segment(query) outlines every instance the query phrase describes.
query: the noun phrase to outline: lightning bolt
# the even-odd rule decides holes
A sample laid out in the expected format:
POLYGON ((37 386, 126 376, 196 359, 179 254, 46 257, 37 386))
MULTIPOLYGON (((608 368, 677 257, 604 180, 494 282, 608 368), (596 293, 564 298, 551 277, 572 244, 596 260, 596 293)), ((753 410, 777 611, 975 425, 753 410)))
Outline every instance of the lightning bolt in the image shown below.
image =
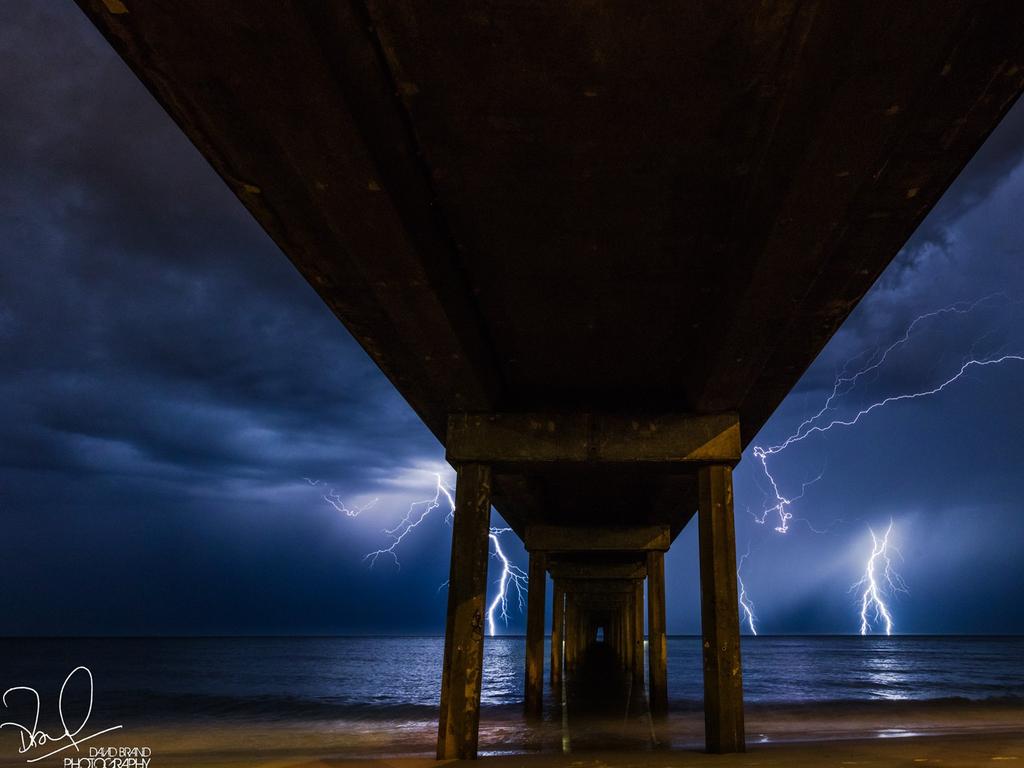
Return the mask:
POLYGON ((739 596, 738 601, 752 635, 758 635, 755 624, 756 618, 754 611, 753 604, 747 596, 745 587, 741 573, 743 565, 750 554, 750 545, 749 542, 746 552, 740 557, 737 567, 737 582, 739 590, 739 596))
POLYGON ((777 453, 793 443, 798 442, 816 433, 824 433, 835 427, 850 427, 856 425, 861 418, 880 408, 884 407, 893 403, 932 396, 941 392, 964 376, 968 371, 974 368, 982 368, 1001 364, 1008 361, 1024 362, 1024 355, 1014 354, 1006 354, 994 358, 978 359, 974 358, 964 362, 956 373, 940 384, 930 389, 915 392, 889 396, 866 407, 857 412, 853 417, 846 419, 835 419, 823 426, 817 425, 810 428, 800 436, 788 439, 785 443, 767 450, 768 455, 777 453))
POLYGON ((441 473, 434 473, 436 481, 434 496, 428 499, 412 502, 403 518, 391 529, 385 529, 384 534, 392 538, 391 544, 387 547, 368 553, 364 558, 372 567, 380 557, 386 555, 391 557, 398 568, 402 567, 397 554, 397 549, 403 540, 415 529, 436 509, 441 506, 442 496, 447 502, 450 507, 445 519, 450 522, 455 512, 455 504, 451 489, 444 483, 441 473))
MULTIPOLYGON (((1003 294, 992 294, 972 302, 961 302, 920 315, 913 320, 901 336, 882 351, 873 353, 861 368, 852 373, 847 372, 852 362, 848 363, 834 382, 832 390, 819 410, 800 424, 795 431, 779 444, 772 446, 753 446, 752 455, 758 459, 774 494, 774 503, 764 509, 761 516, 754 519, 763 524, 769 515, 777 515, 779 523, 774 529, 783 534, 788 532, 793 515, 788 508, 801 497, 809 483, 805 483, 800 495, 791 498, 783 495, 775 478, 769 468, 768 459, 781 453, 793 444, 801 442, 812 435, 825 433, 835 428, 853 427, 864 417, 879 409, 899 402, 929 397, 938 394, 959 380, 971 370, 995 366, 1011 361, 1024 362, 1024 354, 1006 354, 990 357, 972 357, 963 362, 956 372, 937 385, 923 390, 887 396, 859 410, 851 417, 826 420, 826 414, 833 410, 835 401, 854 389, 861 378, 881 368, 892 353, 907 344, 916 328, 926 321, 947 314, 968 314, 981 304, 1003 294)), ((863 354, 853 359, 862 358, 863 354)))
POLYGON ((492 556, 501 561, 502 569, 498 582, 498 592, 488 608, 487 614, 490 637, 496 636, 495 616, 497 612, 507 625, 508 620, 508 594, 511 587, 515 589, 520 613, 524 607, 524 591, 528 584, 528 575, 520 568, 512 563, 505 554, 500 545, 499 536, 512 530, 511 528, 490 528, 489 537, 494 549, 492 556))
POLYGON ((861 579, 852 586, 850 591, 862 589, 860 601, 860 635, 870 634, 873 623, 884 622, 886 635, 892 635, 893 619, 885 600, 886 591, 890 594, 908 591, 906 584, 893 567, 892 559, 889 555, 890 548, 899 556, 899 550, 889 542, 893 527, 891 518, 889 524, 883 536, 879 537, 872 528, 868 528, 872 538, 872 551, 866 564, 864 574, 861 579))
MULTIPOLYGON (((765 474, 769 481, 775 498, 775 503, 771 506, 764 507, 760 515, 751 515, 758 524, 765 524, 769 515, 778 513, 780 522, 774 529, 781 533, 786 533, 789 528, 789 521, 794 520, 793 514, 788 511, 788 507, 803 497, 807 488, 820 480, 823 476, 823 472, 813 479, 802 483, 800 494, 790 498, 783 497, 775 479, 768 469, 767 464, 767 456, 761 452, 759 447, 755 446, 753 450, 754 455, 760 460, 765 474)), ((806 520, 801 517, 800 521, 805 522, 812 531, 819 532, 806 520)))
MULTIPOLYGON (((383 532, 393 540, 388 546, 369 553, 363 557, 373 567, 381 556, 389 556, 397 568, 402 567, 398 555, 398 549, 404 539, 427 519, 432 512, 447 503, 446 522, 451 523, 455 514, 454 490, 446 484, 440 473, 433 473, 435 478, 434 495, 429 498, 412 502, 403 518, 393 527, 383 532)), ((514 591, 519 610, 523 611, 528 580, 528 574, 510 560, 501 547, 500 537, 513 530, 507 527, 501 528, 490 527, 489 532, 489 541, 493 548, 491 556, 501 563, 501 572, 496 582, 498 586, 497 593, 488 607, 487 614, 489 633, 493 637, 497 634, 496 620, 501 618, 507 626, 509 618, 508 611, 510 592, 514 591)), ((348 508, 333 487, 322 498, 337 511, 349 517, 356 517, 374 506, 380 499, 375 499, 359 508, 348 508)), ((316 487, 323 485, 322 481, 304 478, 307 483, 316 487)), ((446 586, 446 581, 438 591, 446 586)))
POLYGON ((775 454, 787 447, 789 441, 796 441, 804 438, 800 435, 831 409, 834 401, 852 390, 861 378, 881 368, 891 354, 908 343, 912 334, 918 326, 928 320, 945 315, 952 314, 967 315, 980 305, 998 296, 1006 297, 1004 293, 993 293, 971 302, 960 302, 919 315, 908 325, 903 334, 880 353, 876 350, 869 358, 866 365, 852 374, 846 373, 853 361, 862 358, 865 353, 856 356, 845 365, 843 371, 835 379, 832 391, 819 411, 801 423, 786 443, 768 450, 775 454))
MULTIPOLYGON (((851 358, 835 378, 832 389, 817 412, 802 421, 790 435, 777 445, 752 447, 752 454, 758 461, 771 488, 760 515, 752 515, 756 522, 763 525, 771 515, 777 517, 776 533, 788 533, 792 522, 805 522, 813 532, 820 533, 806 519, 794 517, 789 508, 803 496, 807 488, 822 476, 803 484, 798 495, 790 497, 783 493, 769 465, 769 458, 779 455, 791 446, 817 434, 823 434, 834 429, 853 427, 875 411, 900 402, 924 398, 939 394, 972 371, 998 366, 1008 362, 1024 362, 1023 354, 1003 354, 988 356, 976 356, 977 340, 957 370, 936 385, 920 390, 890 395, 871 403, 845 418, 830 418, 829 414, 836 408, 838 400, 853 391, 863 378, 881 369, 893 353, 908 344, 920 326, 928 321, 947 315, 967 315, 984 303, 998 297, 1006 298, 1005 293, 993 293, 972 302, 960 302, 916 316, 897 339, 883 349, 876 349, 869 356, 866 352, 851 358), (859 368, 855 366, 857 360, 863 361, 859 368)), ((906 586, 892 568, 892 560, 887 554, 892 522, 881 539, 871 530, 874 547, 863 578, 854 587, 864 586, 861 608, 861 633, 865 634, 870 628, 869 614, 877 621, 884 621, 887 634, 891 633, 892 617, 875 576, 875 567, 880 562, 885 563, 882 575, 885 585, 892 592, 906 591, 906 586)), ((754 609, 738 572, 738 586, 740 590, 740 607, 752 632, 756 634, 754 609)), ((740 560, 740 567, 750 553, 749 546, 747 552, 740 560)))
MULTIPOLYGON (((373 507, 380 500, 376 498, 360 507, 354 508, 348 508, 335 489, 331 488, 321 497, 337 511, 344 514, 349 517, 357 517, 363 512, 373 507)), ((310 485, 314 487, 324 486, 323 481, 308 478, 302 478, 310 485)))

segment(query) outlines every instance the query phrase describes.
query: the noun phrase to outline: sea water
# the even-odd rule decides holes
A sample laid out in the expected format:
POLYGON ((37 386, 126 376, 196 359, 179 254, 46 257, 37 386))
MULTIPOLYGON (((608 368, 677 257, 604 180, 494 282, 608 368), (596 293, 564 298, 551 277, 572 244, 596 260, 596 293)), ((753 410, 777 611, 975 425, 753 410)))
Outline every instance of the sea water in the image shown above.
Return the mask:
MULTIPOLYGON (((318 723, 370 733, 410 733, 408 748, 428 749, 436 725, 443 644, 442 637, 232 637, 228 638, 34 638, 0 639, 0 690, 24 685, 39 691, 43 712, 54 709, 63 682, 74 667, 87 666, 93 678, 94 720, 123 722, 134 725, 169 723, 200 725, 318 723)), ((803 726, 823 712, 833 712, 832 722, 847 722, 856 712, 899 712, 894 706, 934 708, 997 705, 1024 712, 1024 637, 743 637, 742 655, 749 738, 767 740, 773 732, 771 713, 784 712, 803 726)), ((482 699, 482 721, 501 724, 494 739, 518 744, 524 671, 524 639, 518 636, 486 639, 482 699)), ((699 737, 702 690, 701 644, 698 637, 668 638, 669 708, 681 718, 692 712, 684 740, 699 737)), ((7 716, 28 705, 16 693, 9 700, 7 716)), ((546 686, 548 711, 557 708, 558 695, 546 686)), ((82 697, 83 679, 69 683, 70 695, 82 697)))

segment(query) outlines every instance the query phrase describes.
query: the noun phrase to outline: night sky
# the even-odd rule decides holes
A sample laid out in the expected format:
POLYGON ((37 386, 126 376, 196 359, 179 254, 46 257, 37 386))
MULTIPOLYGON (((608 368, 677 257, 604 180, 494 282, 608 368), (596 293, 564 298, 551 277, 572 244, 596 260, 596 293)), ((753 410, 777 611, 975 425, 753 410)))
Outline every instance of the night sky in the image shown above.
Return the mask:
MULTIPOLYGON (((70 2, 0 4, 0 474, 0 548, 4 587, 0 594, 0 634, 434 633, 443 630, 450 530, 436 511, 401 547, 402 569, 383 559, 371 569, 362 556, 389 542, 381 531, 401 518, 410 502, 430 495, 444 453, 383 376, 100 36, 70 2), (375 506, 355 519, 336 512, 304 478, 322 480, 352 506, 380 497, 375 506)), ((784 537, 754 522, 768 485, 749 453, 735 472, 739 553, 751 549, 742 573, 763 633, 856 632, 856 582, 871 548, 869 525, 880 531, 892 520, 908 592, 892 603, 897 632, 1024 633, 1024 501, 1021 496, 1024 449, 1024 362, 971 372, 939 396, 891 406, 867 416, 857 427, 810 438, 774 458, 771 466, 787 495, 821 474, 791 510, 800 519, 784 537)), ((948 314, 920 325, 908 344, 841 402, 840 416, 887 395, 930 388, 954 373, 966 358, 1024 350, 1024 104, 1004 121, 754 442, 773 445, 819 408, 845 362, 896 340, 918 313, 989 296, 970 314, 948 314)), ((681 535, 668 556, 669 631, 699 633, 695 521, 681 535)), ((523 547, 506 537, 508 553, 525 566, 523 547)), ((523 631, 517 612, 505 631, 523 631)))

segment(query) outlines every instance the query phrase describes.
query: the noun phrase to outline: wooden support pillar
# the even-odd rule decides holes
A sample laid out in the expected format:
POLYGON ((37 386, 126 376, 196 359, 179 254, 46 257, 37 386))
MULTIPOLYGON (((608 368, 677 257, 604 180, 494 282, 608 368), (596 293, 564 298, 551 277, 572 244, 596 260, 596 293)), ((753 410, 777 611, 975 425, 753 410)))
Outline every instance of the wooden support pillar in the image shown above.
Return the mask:
POLYGON ((550 682, 553 688, 561 684, 563 661, 563 647, 565 612, 565 591, 559 580, 553 578, 553 601, 550 664, 550 682))
POLYGON ((488 465, 469 463, 458 467, 456 494, 456 511, 453 528, 444 657, 443 661, 437 759, 471 759, 476 757, 477 751, 485 620, 485 600, 489 546, 491 471, 488 465))
POLYGON ((698 469, 699 507, 698 511, 704 679, 704 697, 706 748, 711 753, 745 752, 744 720, 733 508, 732 469, 725 465, 711 465, 698 469))
POLYGON ((664 555, 663 551, 648 551, 647 556, 648 594, 648 673, 649 677, 648 692, 650 712, 653 717, 664 717, 667 713, 668 704, 667 685, 667 647, 665 601, 664 555))
POLYGON ((528 578, 526 657, 525 690, 525 710, 528 716, 540 717, 542 711, 545 603, 546 587, 546 559, 544 553, 532 552, 529 555, 528 578))
POLYGON ((634 582, 634 589, 632 606, 633 610, 631 618, 633 625, 633 660, 632 673, 635 681, 642 682, 644 675, 644 625, 643 616, 644 602, 643 581, 637 578, 634 582))

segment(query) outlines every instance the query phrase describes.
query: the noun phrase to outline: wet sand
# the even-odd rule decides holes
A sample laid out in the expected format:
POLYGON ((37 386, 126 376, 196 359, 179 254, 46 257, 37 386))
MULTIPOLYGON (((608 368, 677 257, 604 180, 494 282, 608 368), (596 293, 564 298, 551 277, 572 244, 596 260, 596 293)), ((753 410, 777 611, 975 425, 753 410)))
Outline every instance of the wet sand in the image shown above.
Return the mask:
MULTIPOLYGON (((787 766, 792 768, 864 766, 884 767, 929 765, 956 768, 1001 765, 1024 765, 1024 736, 1019 729, 1012 733, 977 733, 885 739, 863 739, 750 745, 745 755, 707 755, 698 750, 600 751, 573 753, 535 753, 484 757, 472 764, 503 768, 679 768, 683 766, 730 768, 742 766, 787 766)), ((349 757, 335 753, 327 744, 302 743, 291 738, 222 740, 188 737, 178 740, 159 741, 168 735, 147 734, 153 746, 152 766, 192 766, 196 768, 233 768, 240 765, 255 768, 424 768, 437 765, 464 764, 460 761, 437 762, 428 756, 349 757)), ((65 765, 55 756, 34 765, 49 766, 65 765)), ((27 765, 22 759, 7 759, 1 765, 27 765)))
MULTIPOLYGON (((480 743, 484 764, 497 767, 564 768, 669 768, 673 766, 902 766, 919 765, 972 766, 1004 764, 1024 766, 1024 706, 1018 703, 940 702, 931 703, 878 702, 853 706, 748 708, 746 755, 712 756, 701 753, 703 720, 701 712, 674 712, 665 723, 653 727, 647 716, 594 719, 584 722, 565 721, 556 709, 540 724, 527 725, 520 715, 487 713, 482 722, 480 743)), ((323 722, 198 722, 126 727, 83 745, 79 756, 68 750, 33 764, 41 767, 65 765, 64 757, 89 757, 89 746, 144 746, 152 749, 150 766, 252 766, 262 768, 369 765, 414 768, 432 764, 436 724, 428 721, 383 723, 367 720, 323 722)), ((0 733, 0 766, 26 766, 25 756, 18 756, 16 734, 0 733)))

